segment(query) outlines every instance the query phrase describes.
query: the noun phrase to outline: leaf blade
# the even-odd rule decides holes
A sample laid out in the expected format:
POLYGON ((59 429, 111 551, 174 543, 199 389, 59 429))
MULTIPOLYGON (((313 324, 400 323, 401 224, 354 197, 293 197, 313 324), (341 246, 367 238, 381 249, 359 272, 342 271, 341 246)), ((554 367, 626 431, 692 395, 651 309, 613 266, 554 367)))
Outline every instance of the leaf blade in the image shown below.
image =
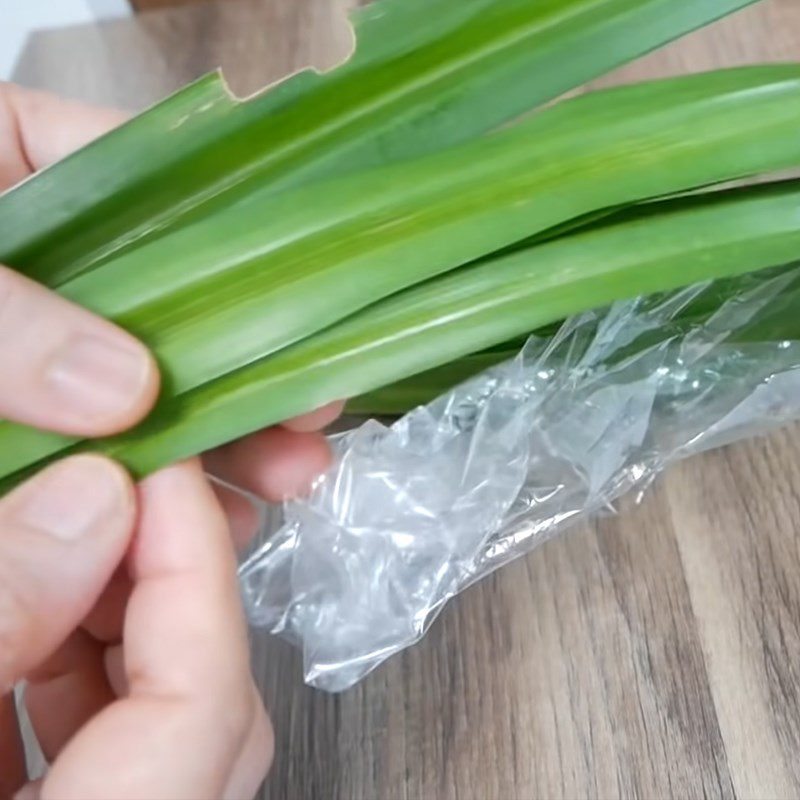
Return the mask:
POLYGON ((179 394, 301 340, 391 294, 581 216, 605 209, 710 183, 800 164, 800 138, 796 134, 796 120, 800 115, 800 66, 791 65, 723 71, 600 92, 561 104, 508 131, 429 157, 275 195, 267 192, 122 257, 61 287, 66 297, 119 322, 153 348, 165 368, 171 391, 179 394))
POLYGON ((228 94, 219 76, 208 76, 108 136, 0 198, 0 258, 48 285, 58 285, 116 253, 250 192, 254 186, 269 183, 277 189, 439 149, 479 135, 558 94, 708 22, 750 4, 753 0, 504 0, 382 0, 357 16, 359 47, 351 61, 323 77, 306 71, 247 102, 236 101, 228 94))
MULTIPOLYGON (((511 338, 568 315, 628 296, 670 289, 705 279, 734 275, 789 262, 800 256, 800 181, 668 201, 625 214, 597 227, 468 268, 469 275, 449 274, 388 299, 322 333, 229 376, 166 402, 152 418, 130 434, 87 445, 120 459, 137 474, 144 474, 169 462, 203 450, 334 399, 368 391, 511 338)), ((0 437, 0 451, 5 450, 5 440, 0 437)), ((17 471, 9 483, 25 474, 17 471)))

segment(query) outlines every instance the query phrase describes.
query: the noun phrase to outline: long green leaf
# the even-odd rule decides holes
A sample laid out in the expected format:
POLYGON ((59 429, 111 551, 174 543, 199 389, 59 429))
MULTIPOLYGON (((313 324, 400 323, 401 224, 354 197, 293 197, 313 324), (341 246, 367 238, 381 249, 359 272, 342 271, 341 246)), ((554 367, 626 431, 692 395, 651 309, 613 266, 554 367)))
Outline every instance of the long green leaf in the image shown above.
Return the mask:
MULTIPOLYGON (((800 162, 800 140, 795 131, 800 108, 800 66, 779 66, 726 71, 612 90, 583 97, 550 109, 516 128, 436 156, 331 182, 326 193, 310 187, 279 195, 265 194, 121 257, 61 287, 64 295, 122 323, 154 347, 165 369, 167 394, 176 395, 299 340, 384 296, 530 234, 593 211, 637 199, 800 162)), ((70 440, 0 423, 0 475, 68 446, 70 440)))
MULTIPOLYGON (((745 295, 756 300, 738 315, 736 329, 730 330, 730 314, 724 315, 725 321, 716 323, 719 335, 730 345, 750 343, 773 343, 800 340, 800 268, 795 264, 705 282, 704 289, 696 291, 690 302, 685 302, 681 289, 649 296, 646 301, 661 307, 668 299, 677 300, 676 293, 682 298, 674 316, 660 328, 649 331, 623 347, 621 342, 614 359, 623 360, 648 348, 685 335, 703 325, 709 331, 714 317, 735 298, 745 295), (762 287, 767 287, 769 293, 768 308, 757 306, 762 287), (774 294, 778 272, 783 280, 780 295, 774 294)), ((347 409, 349 414, 365 416, 398 416, 431 402, 470 378, 499 364, 517 358, 527 340, 528 336, 511 340, 378 388, 348 400, 347 409)), ((564 323, 560 322, 532 331, 537 340, 550 340, 564 323)))
POLYGON ((351 414, 365 416, 390 416, 403 414, 415 408, 431 402, 449 390, 470 378, 518 355, 522 346, 521 341, 516 348, 499 348, 465 356, 435 368, 382 387, 348 400, 347 411, 351 414))
POLYGON ((208 76, 109 135, 0 198, 0 258, 50 286, 60 284, 111 255, 266 186, 272 190, 434 151, 479 135, 581 83, 685 33, 749 4, 754 0, 400 0, 381 0, 355 16, 358 50, 344 66, 324 76, 307 70, 253 99, 241 102, 230 96, 219 75, 208 76))
POLYGON ((433 156, 279 194, 259 193, 206 219, 120 257, 62 287, 63 295, 121 323, 153 348, 163 364, 170 391, 178 395, 294 343, 384 297, 522 239, 597 210, 718 181, 800 165, 800 66, 790 65, 724 71, 597 92, 559 105, 509 130, 433 156))
MULTIPOLYGON (((790 262, 800 254, 800 181, 672 200, 623 215, 603 225, 443 276, 383 301, 324 332, 227 377, 168 401, 135 432, 90 445, 119 458, 136 474, 144 474, 163 465, 343 396, 363 393, 521 334, 579 311, 628 296, 666 290, 705 279, 728 276, 790 262)), ((17 481, 25 472, 18 472, 9 482, 17 481)))

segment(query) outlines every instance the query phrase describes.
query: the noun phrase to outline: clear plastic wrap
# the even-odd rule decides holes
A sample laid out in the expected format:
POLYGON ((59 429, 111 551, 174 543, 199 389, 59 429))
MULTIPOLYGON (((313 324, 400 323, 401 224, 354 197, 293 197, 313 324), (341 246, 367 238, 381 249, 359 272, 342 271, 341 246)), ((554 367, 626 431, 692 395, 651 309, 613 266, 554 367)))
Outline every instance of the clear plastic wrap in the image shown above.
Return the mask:
POLYGON ((644 489, 660 471, 680 458, 773 428, 800 416, 800 335, 793 337, 792 299, 800 294, 798 268, 785 268, 626 302, 567 321, 553 338, 531 338, 519 356, 482 374, 388 426, 372 421, 330 439, 336 456, 333 468, 317 482, 310 497, 284 506, 284 524, 257 547, 241 567, 242 586, 251 623, 286 637, 303 648, 305 681, 324 690, 339 691, 352 686, 391 655, 420 640, 446 602, 469 585, 560 532, 580 518, 607 509, 625 492, 644 489))

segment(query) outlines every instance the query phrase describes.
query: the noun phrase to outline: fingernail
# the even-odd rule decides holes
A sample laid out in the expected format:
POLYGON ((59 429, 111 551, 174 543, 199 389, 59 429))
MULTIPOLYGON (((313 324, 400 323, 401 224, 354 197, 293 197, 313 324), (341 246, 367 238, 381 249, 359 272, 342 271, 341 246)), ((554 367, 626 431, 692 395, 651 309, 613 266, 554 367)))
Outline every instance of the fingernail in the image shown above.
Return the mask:
POLYGON ((69 341, 49 364, 46 379, 50 387, 56 392, 59 401, 83 418, 94 419, 111 416, 125 412, 137 403, 149 379, 151 364, 145 350, 129 344, 95 336, 80 336, 69 341))
POLYGON ((57 464, 38 476, 23 492, 21 504, 13 513, 19 523, 65 541, 75 540, 97 529, 114 515, 122 510, 128 501, 127 490, 123 475, 112 463, 101 458, 90 456, 78 456, 57 464))

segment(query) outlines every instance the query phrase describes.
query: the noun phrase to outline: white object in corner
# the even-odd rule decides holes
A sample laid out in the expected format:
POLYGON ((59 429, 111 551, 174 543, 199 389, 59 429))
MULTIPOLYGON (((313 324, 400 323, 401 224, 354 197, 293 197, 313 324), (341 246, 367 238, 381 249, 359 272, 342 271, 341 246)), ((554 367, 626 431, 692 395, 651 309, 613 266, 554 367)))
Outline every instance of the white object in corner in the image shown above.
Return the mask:
POLYGON ((2 21, 0 28, 0 80, 9 79, 18 58, 30 33, 36 30, 88 23, 101 19, 123 17, 132 14, 128 0, 23 0, 0 0, 0 17, 2 21))

